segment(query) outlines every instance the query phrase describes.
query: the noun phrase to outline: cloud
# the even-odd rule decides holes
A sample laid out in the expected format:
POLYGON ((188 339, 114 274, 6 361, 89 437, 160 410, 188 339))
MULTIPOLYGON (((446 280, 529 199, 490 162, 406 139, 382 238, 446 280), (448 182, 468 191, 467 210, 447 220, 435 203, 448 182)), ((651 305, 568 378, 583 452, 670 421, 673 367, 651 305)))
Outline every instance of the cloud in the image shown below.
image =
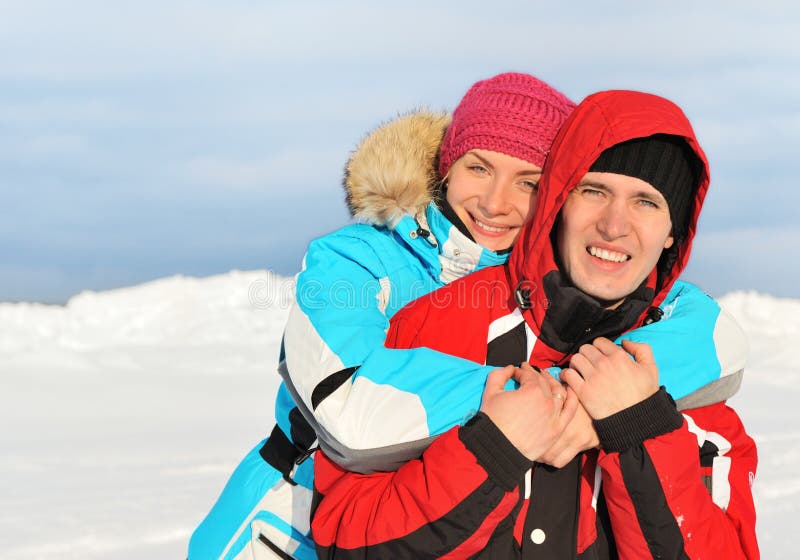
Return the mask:
POLYGON ((133 76, 166 76, 176 72, 182 76, 247 65, 255 72, 258 66, 331 63, 335 65, 355 60, 372 65, 394 65, 408 61, 427 63, 438 58, 444 69, 470 61, 476 65, 520 65, 553 69, 566 62, 570 68, 604 69, 591 61, 609 57, 645 68, 667 64, 677 71, 695 69, 731 56, 747 61, 796 55, 800 48, 794 38, 798 8, 790 2, 771 9, 782 17, 764 17, 763 10, 744 3, 680 3, 681 9, 627 2, 582 6, 580 19, 568 8, 520 2, 495 2, 490 9, 481 1, 428 3, 415 1, 392 5, 347 1, 334 3, 308 1, 301 3, 281 1, 262 3, 241 0, 228 2, 144 1, 133 4, 86 1, 70 2, 34 1, 9 5, 4 11, 0 40, 5 52, 21 52, 21 56, 7 57, 0 68, 0 76, 64 80, 127 79, 133 76))

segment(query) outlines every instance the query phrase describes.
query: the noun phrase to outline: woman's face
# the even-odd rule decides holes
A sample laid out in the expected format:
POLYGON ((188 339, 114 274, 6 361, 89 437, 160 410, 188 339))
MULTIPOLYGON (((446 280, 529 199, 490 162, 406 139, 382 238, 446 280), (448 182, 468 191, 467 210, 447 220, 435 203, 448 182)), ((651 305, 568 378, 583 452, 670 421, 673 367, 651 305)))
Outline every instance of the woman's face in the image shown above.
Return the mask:
POLYGON ((542 171, 540 167, 515 157, 487 150, 473 149, 453 163, 448 174, 446 199, 478 244, 492 251, 507 249, 514 243, 522 227, 531 216, 542 171))

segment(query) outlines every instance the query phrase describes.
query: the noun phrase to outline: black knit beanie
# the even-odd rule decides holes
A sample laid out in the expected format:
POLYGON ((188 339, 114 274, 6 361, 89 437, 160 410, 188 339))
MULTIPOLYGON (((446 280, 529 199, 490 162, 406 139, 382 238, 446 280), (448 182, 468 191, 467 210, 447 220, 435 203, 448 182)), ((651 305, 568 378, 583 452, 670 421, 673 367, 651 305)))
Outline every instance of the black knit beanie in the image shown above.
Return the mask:
POLYGON ((614 145, 604 151, 590 168, 591 172, 611 172, 638 178, 650 184, 662 194, 667 202, 672 223, 672 234, 677 243, 685 238, 694 198, 699 181, 700 162, 694 152, 682 137, 664 134, 658 134, 652 136, 634 139, 614 145))

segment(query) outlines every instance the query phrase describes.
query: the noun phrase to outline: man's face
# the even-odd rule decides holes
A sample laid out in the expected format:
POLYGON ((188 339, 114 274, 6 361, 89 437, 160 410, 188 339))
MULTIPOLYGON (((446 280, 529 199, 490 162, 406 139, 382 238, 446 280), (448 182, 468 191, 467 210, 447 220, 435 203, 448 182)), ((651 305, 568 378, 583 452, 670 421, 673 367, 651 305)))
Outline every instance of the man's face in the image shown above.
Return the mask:
POLYGON ((671 223, 668 206, 662 194, 650 184, 640 179, 614 173, 588 172, 570 193, 561 212, 561 219, 557 234, 557 246, 563 269, 575 286, 593 297, 617 304, 634 291, 655 267, 663 250, 672 246, 671 223))

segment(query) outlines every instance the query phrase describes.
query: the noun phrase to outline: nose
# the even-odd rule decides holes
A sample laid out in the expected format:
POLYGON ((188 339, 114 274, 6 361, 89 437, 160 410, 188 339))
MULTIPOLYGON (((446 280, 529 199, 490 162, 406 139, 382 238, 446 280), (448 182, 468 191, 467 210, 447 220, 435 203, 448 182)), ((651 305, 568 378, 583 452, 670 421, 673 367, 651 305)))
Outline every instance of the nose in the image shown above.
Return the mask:
POLYGON ((479 198, 479 206, 486 216, 494 216, 508 214, 510 202, 507 190, 507 186, 505 181, 495 178, 487 188, 479 198))
POLYGON ((607 239, 614 239, 626 236, 631 232, 631 220, 628 214, 628 209, 622 201, 613 201, 605 206, 602 211, 597 224, 598 231, 607 239))

